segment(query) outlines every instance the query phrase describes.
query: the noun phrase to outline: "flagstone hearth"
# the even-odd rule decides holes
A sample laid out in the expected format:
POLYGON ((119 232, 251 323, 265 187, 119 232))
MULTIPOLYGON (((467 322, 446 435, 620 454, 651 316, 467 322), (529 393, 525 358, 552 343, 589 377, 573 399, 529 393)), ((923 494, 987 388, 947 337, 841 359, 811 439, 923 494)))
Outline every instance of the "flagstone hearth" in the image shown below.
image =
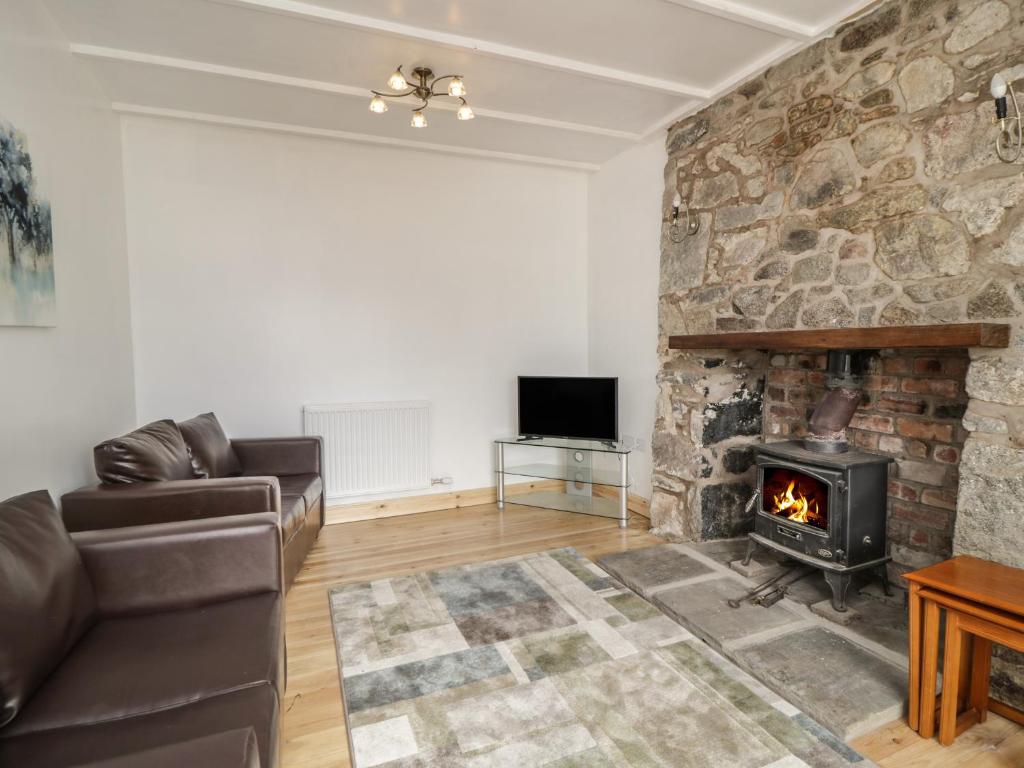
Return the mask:
POLYGON ((743 538, 699 544, 669 544, 609 555, 598 561, 602 568, 659 608, 790 703, 808 713, 843 740, 853 739, 902 716, 906 697, 905 621, 903 608, 886 601, 858 594, 849 601, 853 620, 844 624, 831 621, 810 608, 828 600, 828 589, 817 572, 795 583, 786 597, 768 608, 743 602, 736 609, 727 602, 743 598, 747 591, 774 575, 781 566, 770 559, 756 578, 746 578, 728 565, 746 549, 743 538), (667 577, 674 568, 677 579, 667 577))

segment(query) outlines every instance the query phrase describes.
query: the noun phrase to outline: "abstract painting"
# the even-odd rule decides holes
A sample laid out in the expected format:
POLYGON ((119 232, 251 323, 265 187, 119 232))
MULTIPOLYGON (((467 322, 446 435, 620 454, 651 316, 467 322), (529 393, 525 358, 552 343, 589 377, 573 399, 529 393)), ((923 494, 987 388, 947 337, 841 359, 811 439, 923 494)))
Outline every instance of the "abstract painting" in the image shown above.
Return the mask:
POLYGON ((51 215, 50 204, 38 196, 32 161, 25 136, 8 123, 0 120, 0 242, 4 247, 0 248, 0 325, 15 326, 56 326, 56 306, 51 215))

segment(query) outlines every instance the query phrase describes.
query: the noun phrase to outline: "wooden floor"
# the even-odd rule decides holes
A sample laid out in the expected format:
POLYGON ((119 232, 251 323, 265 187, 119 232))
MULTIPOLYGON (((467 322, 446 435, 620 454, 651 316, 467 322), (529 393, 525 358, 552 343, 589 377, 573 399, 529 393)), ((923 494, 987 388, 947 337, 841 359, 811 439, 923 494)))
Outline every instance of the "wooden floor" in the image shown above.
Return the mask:
MULTIPOLYGON (((492 504, 480 506, 326 526, 287 597, 288 686, 284 704, 282 760, 285 768, 305 768, 315 766, 345 767, 350 765, 327 596, 328 587, 573 545, 591 559, 612 552, 662 543, 646 531, 648 521, 635 515, 628 530, 619 529, 615 520, 513 506, 501 512, 492 504)), ((924 741, 902 723, 893 723, 855 742, 854 747, 884 768, 1017 768, 1024 766, 1024 730, 992 714, 987 723, 967 731, 951 748, 943 748, 934 740, 924 741)))

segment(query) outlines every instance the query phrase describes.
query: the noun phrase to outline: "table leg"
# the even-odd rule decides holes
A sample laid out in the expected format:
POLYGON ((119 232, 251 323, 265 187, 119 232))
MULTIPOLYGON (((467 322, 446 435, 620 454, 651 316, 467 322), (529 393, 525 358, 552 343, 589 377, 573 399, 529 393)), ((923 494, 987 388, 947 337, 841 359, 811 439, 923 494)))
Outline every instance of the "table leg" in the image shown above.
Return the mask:
POLYGON ((498 510, 504 508, 505 487, 504 446, 502 443, 496 443, 496 481, 496 498, 498 510))
POLYGON ((909 704, 908 723, 913 730, 918 731, 919 727, 921 684, 921 600, 919 594, 920 586, 911 582, 908 594, 909 633, 909 645, 908 649, 909 669, 908 690, 909 704))
POLYGON ((628 490, 629 492, 628 454, 622 454, 620 458, 621 460, 621 474, 619 492, 619 528, 628 528, 628 490))
POLYGON ((930 738, 934 735, 939 633, 939 607, 937 603, 927 600, 924 603, 924 621, 922 643, 922 657, 919 732, 923 738, 930 738))
POLYGON ((986 722, 988 709, 991 659, 991 641, 976 635, 973 638, 973 645, 972 662, 970 676, 970 692, 969 701, 970 705, 977 713, 979 722, 986 722))
POLYGON ((946 611, 946 639, 943 672, 943 685, 939 735, 939 742, 944 746, 950 746, 956 738, 959 674, 963 641, 963 633, 959 625, 959 614, 951 609, 946 611))

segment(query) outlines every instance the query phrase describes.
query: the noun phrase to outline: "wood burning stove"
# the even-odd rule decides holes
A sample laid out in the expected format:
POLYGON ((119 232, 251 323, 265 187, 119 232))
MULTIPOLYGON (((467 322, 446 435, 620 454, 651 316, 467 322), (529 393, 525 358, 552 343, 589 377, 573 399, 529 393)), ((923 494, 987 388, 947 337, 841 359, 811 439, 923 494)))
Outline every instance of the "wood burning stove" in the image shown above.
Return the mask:
POLYGON ((782 552, 801 562, 821 569, 832 591, 834 608, 841 612, 846 610, 846 595, 853 573, 874 568, 879 571, 888 595, 886 540, 887 481, 890 458, 856 451, 834 454, 824 454, 807 450, 800 441, 759 445, 756 449, 757 486, 748 507, 754 511, 754 531, 750 535, 745 564, 759 545, 782 552))
POLYGON ((746 512, 754 511, 754 532, 750 534, 745 565, 759 545, 785 553, 799 561, 821 569, 832 591, 832 604, 836 611, 846 611, 846 595, 853 573, 872 568, 879 570, 886 594, 890 594, 887 575, 886 534, 888 468, 892 458, 850 450, 844 433, 859 403, 864 354, 841 350, 829 351, 827 391, 810 419, 811 433, 807 440, 760 445, 756 449, 757 483, 746 512))

